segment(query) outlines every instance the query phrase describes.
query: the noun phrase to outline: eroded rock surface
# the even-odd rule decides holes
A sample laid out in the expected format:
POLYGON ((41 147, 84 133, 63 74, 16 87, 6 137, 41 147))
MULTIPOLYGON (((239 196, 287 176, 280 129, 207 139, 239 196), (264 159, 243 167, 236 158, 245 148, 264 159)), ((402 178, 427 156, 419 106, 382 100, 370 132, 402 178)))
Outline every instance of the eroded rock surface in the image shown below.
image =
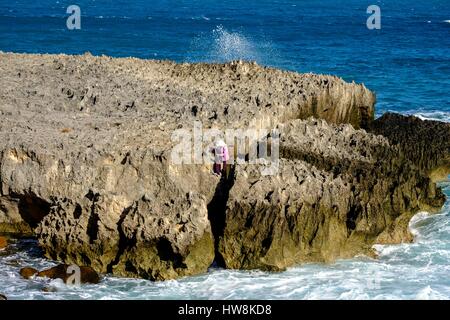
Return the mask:
POLYGON ((280 171, 277 176, 262 176, 254 165, 236 166, 235 181, 230 189, 225 216, 224 232, 219 244, 219 252, 222 256, 225 266, 231 268, 280 270, 297 263, 315 261, 331 262, 338 258, 346 258, 361 254, 369 254, 373 243, 396 243, 412 241, 412 236, 408 230, 408 223, 413 213, 419 210, 437 210, 444 204, 445 197, 435 184, 403 156, 398 148, 390 145, 387 138, 368 134, 363 130, 356 130, 350 125, 332 126, 323 120, 296 120, 281 126, 280 152, 281 156, 280 171))
MULTIPOLYGON (((253 63, 235 62, 224 64, 180 64, 164 61, 150 61, 130 58, 116 59, 106 57, 54 55, 29 55, 0 53, 0 231, 36 235, 47 256, 64 263, 91 266, 98 272, 159 280, 170 279, 205 272, 216 256, 229 268, 259 268, 277 270, 302 261, 328 261, 366 251, 374 241, 395 242, 410 240, 405 225, 408 216, 420 208, 436 208, 442 204, 443 196, 425 174, 410 165, 400 150, 386 139, 353 128, 372 128, 375 96, 362 85, 346 83, 337 77, 295 73, 262 67, 253 63), (280 175, 262 177, 257 167, 249 165, 233 167, 228 181, 214 176, 209 165, 174 165, 170 157, 174 145, 171 136, 176 129, 193 127, 194 121, 201 121, 204 128, 273 128, 279 125, 282 135, 280 175), (311 116, 328 121, 303 120, 311 116)), ((436 156, 431 150, 425 157, 436 156)))
POLYGON ((371 132, 385 136, 394 144, 398 146, 402 151, 417 167, 423 170, 435 180, 446 180, 447 176, 450 172, 450 123, 426 120, 422 120, 413 116, 403 116, 399 114, 387 113, 372 123, 370 127, 371 132))

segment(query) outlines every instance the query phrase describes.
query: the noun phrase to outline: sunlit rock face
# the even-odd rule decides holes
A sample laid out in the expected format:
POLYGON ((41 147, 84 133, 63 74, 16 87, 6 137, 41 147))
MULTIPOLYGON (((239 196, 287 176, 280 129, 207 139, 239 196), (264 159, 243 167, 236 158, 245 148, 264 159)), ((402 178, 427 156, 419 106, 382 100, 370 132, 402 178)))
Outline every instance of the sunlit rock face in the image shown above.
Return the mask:
MULTIPOLYGON (((443 195, 427 175, 392 138, 389 130, 377 131, 373 120, 375 96, 362 85, 347 83, 336 77, 288 72, 239 61, 225 64, 183 64, 127 58, 122 59, 90 56, 2 54, 0 58, 1 85, 0 90, 0 232, 36 235, 47 256, 61 262, 89 266, 98 272, 160 280, 171 279, 205 272, 214 260, 227 268, 281 270, 288 266, 306 261, 328 261, 367 252, 374 242, 399 242, 412 240, 406 226, 411 214, 422 208, 436 209, 443 204, 443 195), (191 130, 196 120, 206 129, 278 128, 280 135, 280 165, 277 174, 264 177, 257 166, 249 164, 231 166, 227 177, 213 176, 210 164, 174 164, 170 156, 175 144, 172 134, 179 129, 191 130), (387 137, 367 133, 363 128, 387 137)), ((424 156, 432 158, 437 155, 431 150, 424 156)), ((448 149, 439 152, 448 157, 448 149)))

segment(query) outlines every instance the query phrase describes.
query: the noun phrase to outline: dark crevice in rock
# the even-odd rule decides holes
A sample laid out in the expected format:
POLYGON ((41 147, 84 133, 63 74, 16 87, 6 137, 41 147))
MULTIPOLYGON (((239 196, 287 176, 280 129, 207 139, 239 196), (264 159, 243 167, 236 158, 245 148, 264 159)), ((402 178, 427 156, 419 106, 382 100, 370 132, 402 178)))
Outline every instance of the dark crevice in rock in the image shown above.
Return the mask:
POLYGON ((198 106, 194 105, 193 107, 192 105, 191 112, 194 117, 196 117, 199 110, 198 111, 198 106))
POLYGON ((119 234, 119 238, 118 251, 115 258, 107 267, 107 271, 108 273, 112 273, 113 271, 113 267, 119 263, 121 257, 125 251, 129 248, 134 246, 137 242, 136 238, 134 236, 131 240, 126 236, 123 230, 122 226, 125 219, 133 207, 131 206, 123 210, 117 225, 117 230, 119 234))
POLYGON ((18 207, 19 213, 24 221, 28 224, 34 229, 50 211, 51 204, 45 200, 40 198, 32 192, 28 194, 12 194, 11 197, 18 199, 18 207))
POLYGON ((347 214, 346 225, 349 232, 353 231, 356 227, 356 221, 359 215, 360 209, 359 211, 356 205, 352 205, 349 210, 347 214))
POLYGON ((88 194, 86 196, 88 199, 92 201, 91 207, 90 210, 90 214, 87 227, 87 233, 89 237, 90 240, 89 240, 91 244, 97 239, 98 235, 98 227, 99 217, 95 207, 97 200, 98 202, 99 195, 98 193, 94 193, 91 189, 88 194))
POLYGON ((84 263, 84 265, 88 266, 91 265, 91 260, 86 254, 82 253, 80 255, 81 258, 84 263))
POLYGON ((230 172, 222 176, 220 181, 216 187, 215 193, 211 201, 207 206, 208 212, 208 217, 210 221, 215 244, 215 259, 214 264, 220 267, 225 267, 225 263, 223 258, 219 250, 219 243, 221 238, 224 234, 226 217, 226 209, 230 191, 234 184, 235 180, 235 166, 231 166, 230 172))
POLYGON ((266 238, 262 240, 261 245, 264 252, 267 252, 270 248, 271 245, 273 241, 273 228, 272 230, 266 238))
POLYGON ((168 261, 172 263, 174 268, 186 268, 187 266, 183 262, 183 257, 181 254, 174 252, 170 241, 164 237, 157 239, 156 246, 158 253, 159 258, 164 261, 168 261))
POLYGON ((76 206, 74 210, 73 215, 75 219, 79 219, 82 213, 82 209, 80 205, 78 204, 76 204, 76 206))
POLYGON ((87 233, 89 237, 91 245, 93 243, 94 243, 95 240, 97 240, 98 234, 98 226, 99 218, 98 214, 95 213, 95 211, 92 211, 90 216, 89 219, 87 229, 87 233))
MULTIPOLYGON (((138 274, 138 270, 137 269, 131 261, 127 260, 125 263, 125 271, 136 274, 138 274)), ((151 279, 151 277, 147 274, 146 273, 144 278, 151 279)))

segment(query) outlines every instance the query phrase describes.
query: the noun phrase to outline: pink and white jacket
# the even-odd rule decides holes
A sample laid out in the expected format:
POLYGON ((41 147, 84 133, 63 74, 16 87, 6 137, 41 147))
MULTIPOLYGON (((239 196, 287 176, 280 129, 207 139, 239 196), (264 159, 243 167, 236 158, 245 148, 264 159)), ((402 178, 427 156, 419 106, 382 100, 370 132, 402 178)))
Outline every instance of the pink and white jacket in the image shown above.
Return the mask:
POLYGON ((215 148, 216 152, 216 161, 220 162, 224 162, 229 160, 230 157, 229 156, 228 148, 225 146, 220 146, 215 148))

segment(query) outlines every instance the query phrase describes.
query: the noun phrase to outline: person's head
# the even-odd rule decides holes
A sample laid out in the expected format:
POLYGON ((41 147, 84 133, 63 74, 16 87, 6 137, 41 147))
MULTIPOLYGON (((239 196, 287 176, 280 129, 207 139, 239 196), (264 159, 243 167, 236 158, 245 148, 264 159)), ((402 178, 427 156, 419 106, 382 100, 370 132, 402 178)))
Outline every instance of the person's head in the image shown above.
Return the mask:
POLYGON ((216 144, 217 147, 226 147, 226 143, 221 139, 219 139, 216 144))

